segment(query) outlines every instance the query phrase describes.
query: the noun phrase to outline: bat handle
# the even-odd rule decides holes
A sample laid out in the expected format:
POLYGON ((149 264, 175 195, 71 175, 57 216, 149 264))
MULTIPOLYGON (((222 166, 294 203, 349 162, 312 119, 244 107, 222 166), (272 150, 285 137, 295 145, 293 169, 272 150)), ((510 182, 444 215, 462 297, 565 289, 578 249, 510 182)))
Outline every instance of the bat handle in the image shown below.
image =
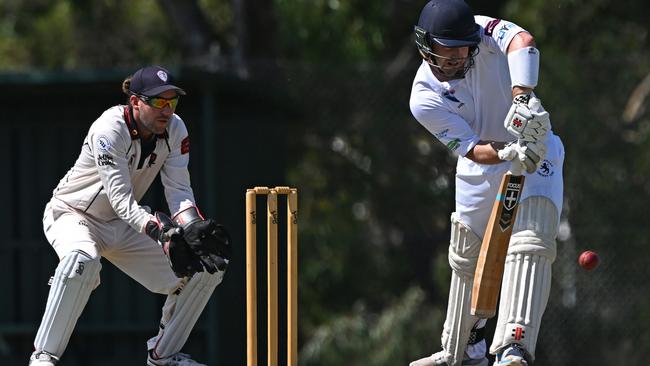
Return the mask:
POLYGON ((523 169, 522 163, 517 159, 513 159, 511 163, 511 166, 509 172, 513 175, 518 176, 522 175, 523 169))

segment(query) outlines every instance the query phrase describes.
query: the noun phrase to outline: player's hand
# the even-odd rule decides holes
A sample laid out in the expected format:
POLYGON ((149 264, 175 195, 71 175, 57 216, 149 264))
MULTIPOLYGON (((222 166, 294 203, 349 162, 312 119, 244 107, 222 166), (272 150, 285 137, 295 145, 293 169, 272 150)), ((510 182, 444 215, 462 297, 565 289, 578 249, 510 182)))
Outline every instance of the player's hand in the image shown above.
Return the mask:
POLYGON ((209 273, 213 273, 226 270, 232 253, 230 235, 222 225, 216 224, 214 220, 209 219, 192 222, 185 226, 183 236, 192 252, 200 258, 202 264, 209 273))
POLYGON ((177 277, 181 278, 186 277, 190 277, 197 272, 203 272, 203 267, 200 260, 190 249, 183 237, 183 229, 175 224, 168 216, 160 212, 156 212, 153 219, 148 222, 145 228, 146 234, 159 243, 167 257, 171 267, 177 277))
POLYGON ((508 132, 520 140, 529 142, 544 141, 548 132, 551 128, 549 114, 541 108, 541 102, 538 98, 530 96, 526 94, 520 94, 513 99, 513 103, 504 121, 504 126, 508 132))
POLYGON ((502 149, 497 152, 499 159, 506 161, 510 161, 516 159, 521 163, 526 172, 530 174, 535 172, 544 158, 547 150, 545 143, 541 141, 531 142, 519 141, 521 142, 513 142, 508 144, 502 149))

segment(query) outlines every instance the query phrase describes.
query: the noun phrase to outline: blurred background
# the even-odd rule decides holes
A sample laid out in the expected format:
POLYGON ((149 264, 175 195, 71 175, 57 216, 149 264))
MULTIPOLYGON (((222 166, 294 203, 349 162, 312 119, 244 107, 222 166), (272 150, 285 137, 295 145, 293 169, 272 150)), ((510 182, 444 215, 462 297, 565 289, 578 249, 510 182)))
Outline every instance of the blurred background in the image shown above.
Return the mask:
MULTIPOLYGON (((420 62, 411 34, 425 0, 132 0, 0 0, 0 147, 7 173, 0 181, 4 209, 0 211, 0 227, 4 238, 0 248, 0 365, 26 365, 58 258, 42 235, 41 216, 53 188, 75 161, 89 125, 108 107, 125 102, 120 81, 142 65, 156 63, 170 68, 188 93, 176 110, 187 123, 192 140, 191 171, 195 195, 204 213, 231 228, 236 256, 184 349, 197 359, 212 365, 242 366, 245 362, 244 189, 259 185, 290 185, 299 188, 300 224, 299 341, 301 365, 402 365, 439 349, 450 275, 447 258, 455 160, 410 114, 408 103, 412 80, 420 62)), ((566 146, 565 200, 551 295, 537 346, 537 365, 648 365, 650 357, 650 232, 647 225, 650 177, 650 5, 645 1, 506 0, 485 2, 468 1, 477 13, 513 20, 534 35, 542 56, 538 92, 566 146), (600 253, 601 265, 590 273, 577 266, 578 254, 588 248, 600 253)), ((155 334, 164 297, 153 295, 103 260, 102 283, 92 295, 60 365, 144 365, 146 340, 155 334)), ((143 200, 155 209, 168 211, 157 182, 143 200)), ((260 365, 264 360, 264 342, 260 346, 260 365)))

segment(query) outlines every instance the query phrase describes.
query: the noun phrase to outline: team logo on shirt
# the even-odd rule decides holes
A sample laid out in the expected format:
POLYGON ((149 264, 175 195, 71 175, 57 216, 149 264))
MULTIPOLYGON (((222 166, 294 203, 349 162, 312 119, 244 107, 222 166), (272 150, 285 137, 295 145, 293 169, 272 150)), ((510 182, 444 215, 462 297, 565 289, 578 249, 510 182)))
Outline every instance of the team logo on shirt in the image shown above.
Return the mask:
POLYGON ((554 166, 549 160, 545 159, 544 159, 540 165, 540 166, 537 171, 537 174, 543 177, 550 177, 554 175, 554 166))
POLYGON ((449 129, 445 129, 442 131, 434 134, 434 136, 438 139, 440 139, 446 137, 449 131, 449 129))
POLYGON ((454 96, 455 90, 453 89, 448 89, 443 92, 443 97, 453 102, 458 103, 459 103, 458 108, 460 108, 465 104, 462 102, 457 98, 454 96))
POLYGON ((97 142, 97 146, 100 150, 107 151, 111 146, 107 137, 102 135, 98 137, 97 142))

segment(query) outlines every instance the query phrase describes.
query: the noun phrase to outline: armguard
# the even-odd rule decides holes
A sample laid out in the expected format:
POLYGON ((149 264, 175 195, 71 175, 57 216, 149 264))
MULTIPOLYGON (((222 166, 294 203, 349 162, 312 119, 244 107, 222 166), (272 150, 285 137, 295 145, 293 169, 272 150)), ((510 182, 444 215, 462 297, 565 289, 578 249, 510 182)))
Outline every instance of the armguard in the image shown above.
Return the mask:
POLYGON ((519 86, 529 88, 533 88, 537 87, 539 68, 539 61, 540 57, 539 52, 535 47, 524 47, 511 52, 507 55, 512 87, 519 86))

